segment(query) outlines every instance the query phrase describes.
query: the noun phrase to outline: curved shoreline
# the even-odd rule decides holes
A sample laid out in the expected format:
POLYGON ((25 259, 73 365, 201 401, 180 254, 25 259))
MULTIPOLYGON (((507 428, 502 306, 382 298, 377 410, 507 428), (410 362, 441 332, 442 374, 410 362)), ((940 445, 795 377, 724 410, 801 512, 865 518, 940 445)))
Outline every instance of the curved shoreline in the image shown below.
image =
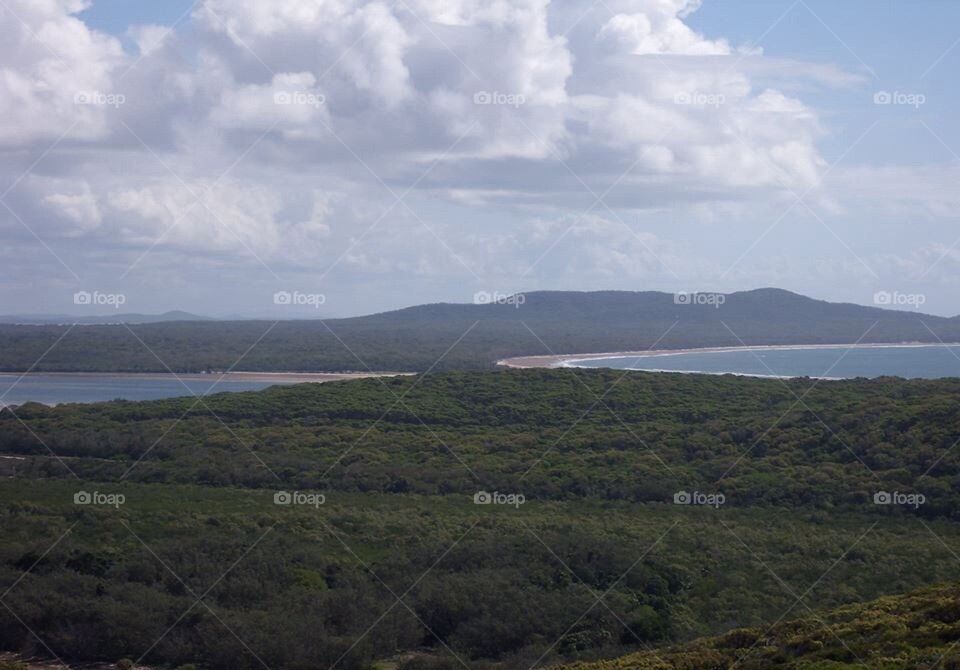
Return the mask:
POLYGON ((30 371, 28 372, 0 372, 0 385, 7 385, 6 390, 0 389, 0 409, 30 402, 36 402, 52 407, 60 404, 108 402, 114 398, 92 399, 72 399, 55 402, 40 400, 7 401, 6 396, 23 380, 42 380, 46 378, 53 384, 67 385, 76 382, 94 384, 99 380, 119 382, 166 382, 180 385, 177 392, 161 398, 171 398, 195 394, 187 384, 200 382, 210 384, 203 395, 213 392, 237 392, 237 388, 230 388, 230 384, 257 383, 267 386, 276 385, 292 385, 304 383, 322 383, 410 375, 415 373, 397 372, 257 372, 243 371, 196 373, 130 372, 72 372, 30 371), (187 392, 178 391, 182 387, 187 392))
MULTIPOLYGON (((960 343, 898 342, 894 343, 830 344, 745 345, 739 346, 672 349, 654 349, 635 351, 605 352, 514 357, 498 360, 497 366, 521 369, 538 368, 570 368, 585 367, 576 364, 582 362, 609 359, 663 357, 685 354, 780 350, 839 349, 862 349, 881 348, 960 347, 960 343)), ((789 378, 789 376, 761 375, 733 372, 716 372, 658 369, 644 369, 649 372, 667 372, 689 374, 731 374, 741 376, 776 378, 789 378)), ((822 377, 822 379, 842 379, 838 377, 822 377)))
POLYGON ((416 373, 398 372, 264 372, 244 371, 197 373, 137 372, 99 372, 53 371, 9 372, 0 371, 0 378, 6 377, 25 378, 49 376, 61 376, 79 378, 114 378, 156 380, 212 381, 220 383, 231 382, 298 383, 336 381, 380 377, 386 377, 410 375, 416 373))

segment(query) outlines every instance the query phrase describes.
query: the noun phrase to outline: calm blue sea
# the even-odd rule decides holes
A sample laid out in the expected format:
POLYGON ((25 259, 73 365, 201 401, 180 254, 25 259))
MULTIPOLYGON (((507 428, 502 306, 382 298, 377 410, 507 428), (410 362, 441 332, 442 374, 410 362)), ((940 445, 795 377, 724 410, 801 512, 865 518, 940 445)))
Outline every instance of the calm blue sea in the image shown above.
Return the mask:
POLYGON ((602 367, 622 369, 712 373, 716 374, 729 373, 757 376, 810 377, 842 378, 892 376, 908 378, 927 378, 960 377, 960 346, 932 346, 916 346, 812 348, 746 349, 723 351, 694 352, 638 357, 619 357, 573 361, 567 363, 581 367, 602 367))
POLYGON ((31 400, 49 405, 65 403, 93 402, 117 399, 136 400, 148 400, 231 391, 256 391, 275 384, 275 382, 225 380, 215 384, 217 376, 211 375, 210 379, 183 378, 183 384, 171 375, 158 375, 146 377, 131 375, 104 375, 32 374, 20 379, 20 375, 0 373, 0 405, 19 405, 31 400))

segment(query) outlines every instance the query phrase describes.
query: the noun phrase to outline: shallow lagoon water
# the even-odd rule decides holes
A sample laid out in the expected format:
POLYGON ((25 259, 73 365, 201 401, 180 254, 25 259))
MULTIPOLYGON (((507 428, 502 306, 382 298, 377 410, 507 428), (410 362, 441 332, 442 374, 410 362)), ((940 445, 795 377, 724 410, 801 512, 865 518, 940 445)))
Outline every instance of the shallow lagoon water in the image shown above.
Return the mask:
POLYGON ((716 350, 667 352, 637 356, 616 356, 586 359, 570 359, 564 362, 565 366, 610 368, 638 370, 779 377, 793 377, 844 378, 894 376, 909 378, 927 378, 960 377, 960 345, 892 345, 880 346, 756 347, 716 350))
POLYGON ((209 375, 209 379, 198 379, 194 376, 177 378, 172 375, 96 374, 32 374, 25 376, 17 374, 0 373, 0 405, 19 405, 29 401, 52 405, 66 403, 86 403, 118 399, 133 400, 151 400, 182 396, 203 395, 228 391, 256 391, 283 382, 225 379, 217 383, 218 375, 209 375))

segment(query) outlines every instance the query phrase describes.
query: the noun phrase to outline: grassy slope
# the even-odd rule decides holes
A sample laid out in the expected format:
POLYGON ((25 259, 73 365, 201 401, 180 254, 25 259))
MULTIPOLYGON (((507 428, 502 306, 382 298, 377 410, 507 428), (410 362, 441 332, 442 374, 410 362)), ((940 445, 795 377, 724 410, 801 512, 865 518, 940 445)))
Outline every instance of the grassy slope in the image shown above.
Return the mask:
POLYGON ((960 636, 960 585, 954 583, 921 589, 904 595, 885 596, 867 603, 845 606, 820 614, 811 613, 801 618, 768 626, 737 629, 718 637, 700 639, 684 645, 633 654, 614 660, 565 666, 570 670, 710 670, 735 667, 745 670, 772 668, 820 669, 861 668, 881 669, 936 668, 954 669, 960 666, 960 649, 956 646, 960 636))

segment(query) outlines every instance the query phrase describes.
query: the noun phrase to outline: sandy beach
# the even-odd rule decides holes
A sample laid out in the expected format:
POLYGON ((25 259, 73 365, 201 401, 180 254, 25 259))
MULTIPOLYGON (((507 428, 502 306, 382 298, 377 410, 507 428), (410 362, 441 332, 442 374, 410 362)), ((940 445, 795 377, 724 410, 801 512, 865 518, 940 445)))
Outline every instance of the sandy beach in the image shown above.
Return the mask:
POLYGON ((55 375, 82 378, 122 378, 152 380, 163 380, 178 379, 183 381, 258 382, 283 384, 312 382, 316 383, 378 377, 385 377, 411 375, 415 373, 385 372, 344 372, 326 373, 304 372, 260 372, 244 371, 197 373, 173 373, 83 372, 36 371, 27 373, 17 372, 1 372, 0 377, 38 377, 55 375))
POLYGON ((796 349, 902 348, 941 346, 960 346, 956 343, 899 342, 900 343, 824 344, 761 345, 675 349, 658 349, 648 350, 548 355, 513 357, 497 361, 497 365, 514 368, 541 368, 576 367, 576 362, 610 358, 659 357, 690 353, 711 353, 741 351, 783 350, 796 349))

